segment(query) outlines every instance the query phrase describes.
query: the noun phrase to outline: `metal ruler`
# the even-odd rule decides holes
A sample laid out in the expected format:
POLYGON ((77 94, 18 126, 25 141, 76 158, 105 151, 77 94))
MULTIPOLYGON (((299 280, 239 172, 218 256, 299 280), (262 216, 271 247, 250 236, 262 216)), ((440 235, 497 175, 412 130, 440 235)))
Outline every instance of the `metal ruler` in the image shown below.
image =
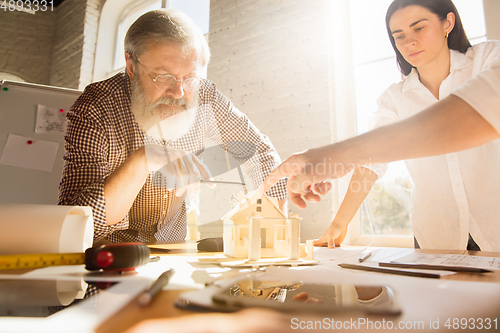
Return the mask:
POLYGON ((31 268, 39 268, 51 266, 66 265, 74 265, 85 264, 85 253, 54 253, 52 254, 28 254, 6 255, 0 255, 0 270, 22 269, 31 268))

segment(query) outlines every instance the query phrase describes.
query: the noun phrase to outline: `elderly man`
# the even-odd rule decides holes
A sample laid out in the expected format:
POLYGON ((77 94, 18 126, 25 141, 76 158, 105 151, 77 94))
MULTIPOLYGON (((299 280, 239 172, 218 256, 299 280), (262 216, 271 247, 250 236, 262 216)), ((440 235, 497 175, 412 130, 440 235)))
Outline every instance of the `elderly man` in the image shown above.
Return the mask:
MULTIPOLYGON (((210 171, 198 159, 206 148, 206 139, 221 147, 239 162, 244 163, 245 169, 256 187, 281 162, 272 144, 216 87, 214 83, 199 77, 209 60, 210 54, 207 43, 197 26, 183 13, 173 10, 156 10, 144 14, 130 27, 125 38, 126 73, 122 72, 107 80, 88 85, 67 115, 69 123, 66 138, 65 164, 59 191, 59 204, 91 206, 93 210, 94 224, 94 243, 102 239, 114 242, 142 241, 140 242, 183 240, 186 234, 186 212, 185 197, 188 186, 195 190, 200 180, 210 178, 210 171)), ((267 193, 276 198, 283 207, 286 195, 285 182, 281 182, 267 193)))

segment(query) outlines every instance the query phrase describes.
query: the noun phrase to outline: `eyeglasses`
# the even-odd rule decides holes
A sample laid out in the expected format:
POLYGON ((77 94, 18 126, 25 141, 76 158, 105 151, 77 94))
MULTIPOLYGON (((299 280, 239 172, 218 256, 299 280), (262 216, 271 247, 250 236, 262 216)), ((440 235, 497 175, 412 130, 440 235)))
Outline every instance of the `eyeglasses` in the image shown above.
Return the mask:
POLYGON ((185 79, 177 79, 175 76, 167 74, 158 74, 154 79, 150 74, 145 68, 142 64, 139 58, 135 57, 138 61, 141 66, 145 71, 154 83, 157 88, 161 90, 166 90, 171 88, 179 81, 180 81, 183 89, 190 92, 195 90, 198 88, 200 81, 200 77, 188 77, 185 79))

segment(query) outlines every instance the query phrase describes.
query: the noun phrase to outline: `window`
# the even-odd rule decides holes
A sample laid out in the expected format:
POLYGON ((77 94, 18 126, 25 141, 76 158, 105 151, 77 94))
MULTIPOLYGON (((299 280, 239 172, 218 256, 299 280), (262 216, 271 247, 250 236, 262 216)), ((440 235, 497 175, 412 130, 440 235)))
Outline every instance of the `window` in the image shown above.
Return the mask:
POLYGON ((161 8, 161 0, 150 0, 148 1, 136 2, 131 6, 127 8, 122 12, 122 16, 118 28, 118 32, 116 42, 115 56, 114 63, 114 70, 119 70, 125 68, 124 47, 124 42, 125 36, 129 28, 135 21, 138 18, 143 14, 149 11, 161 8))
POLYGON ((103 6, 100 19, 96 47, 93 77, 94 82, 108 78, 125 68, 124 50, 124 40, 126 33, 133 22, 140 16, 148 11, 161 8, 174 8, 182 11, 191 17, 198 25, 204 34, 208 36, 209 24, 210 0, 106 0, 103 6))
POLYGON ((0 82, 3 80, 13 81, 22 82, 26 82, 22 78, 16 75, 4 72, 0 72, 0 82))
MULTIPOLYGON (((377 109, 376 99, 390 84, 401 81, 401 75, 396 63, 394 52, 388 38, 385 26, 385 14, 392 0, 349 0, 349 6, 351 29, 354 86, 357 134, 368 131, 368 116, 377 109)), ((410 218, 410 194, 413 183, 403 161, 390 163, 387 173, 378 181, 360 209, 358 216, 351 224, 354 233, 351 237, 354 244, 367 244, 373 241, 373 245, 379 244, 401 246, 412 246, 413 242, 410 218)), ((483 6, 482 0, 454 0, 469 38, 473 44, 486 40, 486 33, 483 6)))
MULTIPOLYGON (((114 70, 120 70, 125 67, 124 48, 124 40, 126 33, 135 20, 143 14, 149 11, 162 8, 162 0, 151 0, 141 2, 138 4, 134 3, 133 7, 125 9, 119 26, 118 31, 114 70)), ((210 1, 204 0, 171 0, 166 2, 165 7, 179 10, 190 16, 197 24, 205 35, 208 34, 209 28, 209 19, 210 1)))

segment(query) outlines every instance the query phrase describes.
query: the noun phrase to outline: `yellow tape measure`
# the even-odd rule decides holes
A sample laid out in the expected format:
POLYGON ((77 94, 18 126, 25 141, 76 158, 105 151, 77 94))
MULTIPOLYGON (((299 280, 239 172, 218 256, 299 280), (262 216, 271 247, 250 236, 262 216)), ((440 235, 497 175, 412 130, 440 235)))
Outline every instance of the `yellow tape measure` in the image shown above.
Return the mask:
POLYGON ((85 264, 85 253, 63 253, 57 254, 51 253, 53 254, 29 254, 7 255, 0 255, 0 270, 22 269, 29 268, 37 268, 62 265, 74 265, 85 264))

